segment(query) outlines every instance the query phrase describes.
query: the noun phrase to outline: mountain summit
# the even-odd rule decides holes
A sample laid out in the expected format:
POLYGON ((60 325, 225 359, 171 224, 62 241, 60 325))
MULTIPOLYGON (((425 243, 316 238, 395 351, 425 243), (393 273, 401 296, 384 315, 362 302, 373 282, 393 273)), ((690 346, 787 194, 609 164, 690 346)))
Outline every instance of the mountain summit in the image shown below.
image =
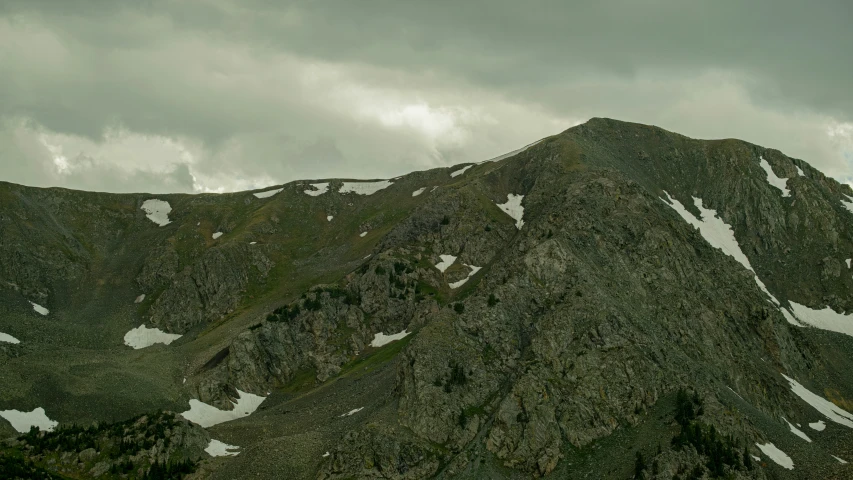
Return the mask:
POLYGON ((315 478, 319 479, 640 478, 853 478, 853 314, 853 191, 798 159, 739 140, 696 140, 650 126, 597 118, 490 161, 413 173, 389 180, 314 179, 251 192, 189 195, 106 194, 0 184, 0 430, 0 470, 47 478, 315 478))

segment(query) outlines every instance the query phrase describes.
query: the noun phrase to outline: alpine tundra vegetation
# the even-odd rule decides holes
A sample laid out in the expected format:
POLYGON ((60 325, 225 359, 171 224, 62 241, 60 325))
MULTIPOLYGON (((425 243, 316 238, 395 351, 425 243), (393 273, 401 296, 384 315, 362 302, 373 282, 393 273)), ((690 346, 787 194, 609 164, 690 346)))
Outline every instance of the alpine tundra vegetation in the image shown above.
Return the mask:
POLYGON ((697 140, 650 126, 597 118, 489 161, 415 172, 390 180, 310 179, 248 192, 217 194, 108 194, 0 183, 0 469, 11 478, 130 478, 499 479, 544 478, 745 479, 853 479, 853 271, 853 191, 799 159, 740 140, 697 140))

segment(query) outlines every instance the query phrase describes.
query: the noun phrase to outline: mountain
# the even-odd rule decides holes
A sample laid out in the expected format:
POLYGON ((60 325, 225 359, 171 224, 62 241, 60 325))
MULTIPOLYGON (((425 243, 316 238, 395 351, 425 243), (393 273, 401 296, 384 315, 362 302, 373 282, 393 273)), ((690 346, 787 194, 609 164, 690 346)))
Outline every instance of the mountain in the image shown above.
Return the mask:
POLYGON ((655 127, 598 118, 491 161, 413 173, 389 180, 315 179, 252 192, 188 195, 106 194, 0 184, 0 415, 4 468, 72 478, 315 478, 320 479, 633 478, 853 478, 853 338, 853 224, 853 191, 798 159, 739 140, 695 140, 655 127))

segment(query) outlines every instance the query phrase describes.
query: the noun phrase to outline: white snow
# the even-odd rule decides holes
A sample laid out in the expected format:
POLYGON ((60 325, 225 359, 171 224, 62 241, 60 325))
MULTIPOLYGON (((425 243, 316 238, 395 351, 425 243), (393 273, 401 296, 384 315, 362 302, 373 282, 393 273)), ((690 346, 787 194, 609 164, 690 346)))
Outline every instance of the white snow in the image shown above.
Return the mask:
POLYGON ((253 195, 258 198, 268 198, 277 194, 283 190, 283 187, 278 189, 265 191, 263 192, 254 193, 253 195))
POLYGON ((361 237, 365 237, 366 236, 368 232, 366 231, 362 232, 361 232, 359 236, 361 237))
POLYGON ((760 165, 767 175, 767 180, 770 185, 782 191, 782 197, 790 197, 790 192, 787 186, 787 179, 783 178, 777 177, 773 171, 769 163, 762 157, 760 157, 760 165))
POLYGON ((805 176, 804 172, 803 171, 799 166, 795 166, 796 169, 800 177, 801 176, 805 176))
POLYGON ((851 267, 851 261, 853 261, 853 259, 849 258, 845 260, 845 262, 849 270, 851 267))
POLYGON ((791 458, 772 443, 769 442, 763 445, 755 443, 759 449, 772 460, 779 465, 789 470, 794 470, 794 464, 791 458))
POLYGON ((760 463, 761 458, 757 456, 753 455, 749 455, 756 461, 759 461, 760 463))
POLYGON ((375 334, 373 339, 370 344, 370 346, 375 348, 383 346, 394 341, 399 340, 407 336, 410 332, 405 329, 397 334, 387 335, 381 332, 375 334))
POLYGON ((20 342, 18 339, 8 334, 1 332, 0 333, 0 342, 3 342, 15 344, 19 344, 20 342))
POLYGON ((467 277, 463 279, 456 282, 450 283, 449 285, 451 289, 455 289, 460 287, 463 285, 480 270, 483 268, 481 267, 471 265, 463 264, 465 266, 471 268, 471 271, 469 272, 467 277))
POLYGON ((828 306, 821 310, 815 310, 792 301, 789 301, 794 314, 803 324, 817 328, 853 336, 853 313, 848 315, 837 313, 828 306))
POLYGON ((850 211, 853 212, 853 197, 850 197, 845 194, 842 195, 848 199, 847 201, 843 200, 841 200, 843 206, 850 211))
POLYGON ((810 443, 813 441, 802 431, 788 421, 787 419, 783 418, 788 425, 791 432, 797 436, 810 443))
POLYGON ((310 196, 318 196, 323 194, 327 192, 329 187, 329 182, 321 183, 308 184, 315 189, 313 190, 304 190, 304 193, 310 196))
POLYGON ((341 193, 349 193, 351 192, 362 195, 370 195, 390 186, 394 183, 386 180, 381 181, 371 182, 344 182, 338 192, 341 193))
POLYGON ((780 308, 782 307, 778 308, 790 325, 791 324, 800 327, 805 327, 805 325, 804 325, 797 320, 786 308, 780 308))
POLYGON ((21 433, 25 433, 29 431, 31 426, 35 426, 44 431, 52 431, 59 423, 48 418, 45 411, 41 406, 29 412, 24 412, 17 410, 8 410, 0 411, 0 416, 6 419, 12 426, 15 430, 21 433))
POLYGON ((44 316, 48 315, 50 311, 46 308, 42 306, 31 301, 30 302, 34 311, 44 316))
POLYGON ((818 420, 820 421, 810 423, 808 424, 810 428, 817 431, 821 431, 825 430, 826 426, 825 422, 821 420, 818 420))
POLYGON ((326 218, 329 222, 335 217, 331 215, 330 216, 329 214, 326 218))
POLYGON ((170 204, 166 201, 155 199, 150 199, 143 202, 141 209, 145 211, 148 219, 160 226, 164 226, 171 223, 167 215, 172 211, 170 204))
POLYGON ((184 418, 206 428, 215 425, 232 420, 247 416, 254 412, 266 398, 266 397, 256 395, 238 390, 239 397, 236 402, 232 402, 234 406, 234 410, 222 410, 195 399, 189 400, 190 410, 180 413, 184 418))
POLYGON ((364 407, 359 407, 341 415, 339 416, 341 417, 345 417, 350 416, 362 410, 363 410, 364 407))
POLYGON ((328 457, 330 454, 330 452, 329 451, 325 452, 322 456, 324 458, 328 457))
POLYGON ((179 334, 172 334, 166 333, 157 328, 148 328, 143 324, 136 328, 132 329, 125 334, 124 339, 124 344, 135 349, 139 349, 148 347, 157 343, 162 343, 168 345, 182 336, 179 334))
POLYGON ((211 439, 209 445, 205 448, 205 452, 206 452, 213 457, 224 456, 235 456, 240 453, 232 450, 239 450, 240 447, 226 444, 225 443, 215 439, 211 439))
POLYGON ((475 165, 472 164, 459 169, 455 171, 450 173, 450 176, 453 178, 463 174, 469 169, 475 165))
POLYGON ((254 245, 258 242, 255 241, 253 241, 248 244, 252 245, 254 245))
POLYGON ((415 197, 421 194, 425 191, 425 187, 420 188, 412 192, 412 197, 415 197))
POLYGON ((457 257, 450 255, 439 255, 441 261, 435 265, 438 270, 443 273, 456 261, 457 257))
POLYGON ((521 203, 525 195, 508 194, 507 202, 503 204, 496 204, 500 209, 516 220, 516 227, 520 230, 524 224, 523 217, 524 208, 521 203))
POLYGON ((143 302, 146 296, 145 294, 141 294, 135 298, 134 303, 137 304, 143 302))
POLYGON ((789 382, 791 389, 795 394, 830 420, 837 423, 853 429, 853 414, 850 413, 822 397, 813 393, 793 379, 783 374, 783 377, 789 382))
POLYGON ((212 234, 212 238, 215 239, 217 239, 223 235, 223 233, 221 232, 216 232, 212 234))
MULTIPOLYGON (((718 217, 715 210, 704 208, 702 198, 692 197, 694 204, 700 212, 701 220, 697 218, 690 212, 677 200, 671 197, 665 190, 664 192, 668 200, 660 199, 666 204, 672 208, 688 223, 698 229, 703 238, 713 247, 732 257, 755 274, 748 259, 740 248, 731 227, 718 217)), ((761 290, 768 295, 775 305, 779 305, 779 301, 769 292, 761 280, 755 275, 755 281, 761 290)))
POLYGON ((847 464, 848 462, 836 456, 832 455, 831 456, 840 463, 843 464, 847 464))
POLYGON ((539 143, 545 139, 540 139, 523 147, 504 154, 484 161, 479 163, 492 162, 496 162, 516 155, 522 152, 539 143))

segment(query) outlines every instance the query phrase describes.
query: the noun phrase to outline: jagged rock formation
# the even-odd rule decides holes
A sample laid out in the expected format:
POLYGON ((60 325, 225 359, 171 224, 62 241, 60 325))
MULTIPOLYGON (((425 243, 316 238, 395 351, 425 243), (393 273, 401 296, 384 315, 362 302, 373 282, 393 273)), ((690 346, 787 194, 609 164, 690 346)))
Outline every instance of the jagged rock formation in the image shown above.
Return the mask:
MULTIPOLYGON (((853 256, 853 191, 796 158, 738 140, 700 141, 644 125, 597 118, 500 161, 475 165, 453 178, 448 168, 409 174, 368 195, 347 192, 339 181, 329 181, 328 192, 296 182, 265 199, 246 194, 157 196, 171 202, 170 223, 159 228, 136 209, 148 196, 82 194, 5 185, 3 195, 18 202, 21 212, 3 210, 0 242, 22 251, 0 257, 0 275, 10 287, 1 291, 8 310, 26 325, 46 325, 53 317, 24 316, 24 299, 45 301, 52 314, 88 328, 71 307, 110 318, 111 338, 139 322, 184 336, 175 344, 140 351, 90 346, 118 372, 146 362, 163 366, 166 379, 134 370, 150 386, 135 403, 118 401, 109 414, 120 417, 155 405, 177 409, 191 397, 225 411, 245 392, 268 397, 255 414, 211 428, 245 451, 238 456, 202 462, 196 478, 232 478, 236 473, 301 478, 624 478, 843 478, 851 471, 831 455, 850 460, 853 430, 818 411, 793 393, 786 374, 840 409, 852 410, 851 339, 840 315, 831 331, 803 327, 803 311, 853 311, 853 278, 846 261, 853 256), (108 235, 99 236, 70 220, 85 213, 108 235), (793 460, 792 469, 760 447, 771 444, 793 460), (822 417, 830 426, 796 434, 822 417)), ((5 347, 5 364, 20 372, 29 365, 51 365, 30 342, 5 347)), ((0 407, 28 398, 38 386, 16 378, 0 407)), ((90 353, 60 349, 63 355, 82 365, 90 353)))

